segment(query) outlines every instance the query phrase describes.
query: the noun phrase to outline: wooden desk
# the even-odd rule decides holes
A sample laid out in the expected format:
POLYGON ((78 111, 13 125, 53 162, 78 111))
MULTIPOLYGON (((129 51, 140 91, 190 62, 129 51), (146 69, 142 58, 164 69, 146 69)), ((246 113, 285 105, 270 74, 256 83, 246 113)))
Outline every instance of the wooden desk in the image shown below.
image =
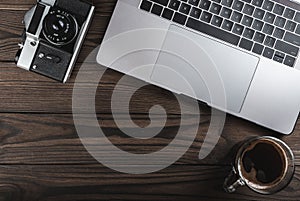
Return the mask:
MULTIPOLYGON (((206 159, 199 161, 197 156, 209 124, 210 114, 210 108, 201 105, 201 122, 192 122, 187 127, 200 125, 197 137, 187 153, 171 166, 161 171, 145 175, 134 175, 122 174, 105 167, 92 158, 82 145, 78 137, 73 123, 72 112, 72 91, 74 83, 80 64, 85 58, 101 41, 115 4, 116 0, 95 0, 96 14, 79 59, 78 64, 69 82, 64 85, 17 68, 13 61, 20 35, 23 29, 21 22, 25 13, 36 1, 32 0, 1 0, 0 8, 0 122, 0 200, 24 201, 49 200, 90 200, 177 200, 181 201, 194 200, 300 200, 300 160, 300 124, 298 123, 293 134, 283 138, 292 148, 296 156, 296 173, 290 185, 283 191, 274 195, 265 196, 254 193, 246 188, 240 189, 236 194, 227 194, 223 192, 222 185, 224 178, 228 173, 230 169, 231 156, 230 151, 234 145, 250 136, 272 135, 281 136, 276 133, 246 121, 231 116, 227 117, 226 124, 222 135, 216 147, 206 159)), ((133 98, 131 110, 133 120, 140 125, 147 125, 149 121, 147 111, 152 102, 163 104, 171 115, 163 132, 153 139, 138 143, 122 134, 116 127, 110 111, 110 98, 113 88, 122 74, 109 70, 105 75, 98 88, 97 101, 102 102, 97 107, 97 112, 106 130, 107 136, 122 149, 139 153, 147 153, 161 149, 172 140, 176 133, 180 116, 180 111, 174 97, 168 92, 153 86, 147 87, 139 91, 133 98)), ((124 86, 123 93, 130 89, 137 80, 131 78, 132 83, 124 86)))

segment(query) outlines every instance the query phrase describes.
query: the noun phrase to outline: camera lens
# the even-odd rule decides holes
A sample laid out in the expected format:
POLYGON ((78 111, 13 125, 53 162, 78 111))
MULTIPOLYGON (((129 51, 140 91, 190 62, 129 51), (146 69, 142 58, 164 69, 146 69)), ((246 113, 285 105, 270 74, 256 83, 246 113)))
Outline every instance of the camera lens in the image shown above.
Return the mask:
POLYGON ((43 27, 43 33, 46 39, 51 43, 55 45, 65 45, 73 41, 77 35, 78 31, 78 25, 74 17, 70 14, 65 11, 61 10, 57 9, 59 10, 54 10, 49 12, 47 16, 45 17, 43 27))

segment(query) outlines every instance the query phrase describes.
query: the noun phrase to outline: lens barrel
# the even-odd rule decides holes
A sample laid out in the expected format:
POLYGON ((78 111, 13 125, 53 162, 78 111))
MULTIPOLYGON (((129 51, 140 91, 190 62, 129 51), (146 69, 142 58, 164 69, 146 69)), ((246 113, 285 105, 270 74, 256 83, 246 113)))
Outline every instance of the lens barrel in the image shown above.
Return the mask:
POLYGON ((72 15, 65 11, 58 9, 57 10, 53 10, 48 13, 44 20, 43 25, 43 34, 48 41, 53 44, 58 46, 65 45, 70 43, 74 40, 78 33, 78 25, 75 18, 72 15))

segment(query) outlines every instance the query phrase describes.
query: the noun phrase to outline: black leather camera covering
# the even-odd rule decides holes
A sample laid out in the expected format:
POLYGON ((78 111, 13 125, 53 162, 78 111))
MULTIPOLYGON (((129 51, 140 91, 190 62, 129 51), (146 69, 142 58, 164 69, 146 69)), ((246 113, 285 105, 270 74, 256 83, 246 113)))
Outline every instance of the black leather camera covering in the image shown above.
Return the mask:
POLYGON ((55 6, 56 6, 68 11, 73 14, 77 15, 81 15, 85 21, 88 15, 91 8, 91 6, 88 2, 81 0, 57 0, 55 4, 55 6))
POLYGON ((63 82, 66 72, 68 69, 69 64, 72 57, 72 54, 66 52, 58 48, 44 44, 39 45, 39 46, 33 61, 31 67, 30 71, 43 75, 61 82, 63 82), (38 56, 41 54, 45 55, 41 58, 38 56), (47 56, 53 58, 51 59, 47 58, 47 56))

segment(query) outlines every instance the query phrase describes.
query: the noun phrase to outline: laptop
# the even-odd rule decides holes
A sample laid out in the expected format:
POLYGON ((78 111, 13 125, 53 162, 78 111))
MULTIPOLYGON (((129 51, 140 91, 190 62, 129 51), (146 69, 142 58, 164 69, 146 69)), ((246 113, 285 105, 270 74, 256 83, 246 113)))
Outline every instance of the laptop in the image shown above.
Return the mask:
POLYGON ((263 126, 283 134, 290 134, 293 130, 298 117, 300 106, 300 61, 299 57, 300 39, 300 2, 296 0, 118 0, 109 25, 97 56, 97 63, 132 76, 176 93, 185 95, 204 102, 213 107, 263 126))

